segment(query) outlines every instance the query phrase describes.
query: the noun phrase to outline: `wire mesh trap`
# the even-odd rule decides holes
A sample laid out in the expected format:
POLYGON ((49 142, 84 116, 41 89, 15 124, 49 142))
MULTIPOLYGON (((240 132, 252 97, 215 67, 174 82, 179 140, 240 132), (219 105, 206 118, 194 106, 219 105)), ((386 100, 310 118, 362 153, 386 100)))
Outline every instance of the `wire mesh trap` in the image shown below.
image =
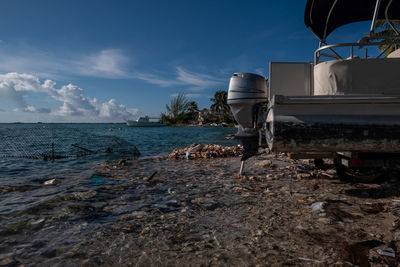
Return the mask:
POLYGON ((137 158, 140 154, 136 146, 117 136, 102 135, 90 134, 75 128, 48 125, 44 126, 11 128, 0 128, 0 157, 6 157, 49 160, 75 158, 97 154, 111 154, 137 158))

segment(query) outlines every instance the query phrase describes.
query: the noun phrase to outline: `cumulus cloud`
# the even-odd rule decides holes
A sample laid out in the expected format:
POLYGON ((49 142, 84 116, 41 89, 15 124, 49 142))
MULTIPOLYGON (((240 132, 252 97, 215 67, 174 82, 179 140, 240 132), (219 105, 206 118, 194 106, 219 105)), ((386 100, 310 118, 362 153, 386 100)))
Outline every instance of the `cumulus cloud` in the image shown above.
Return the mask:
POLYGON ((36 108, 33 106, 28 105, 24 108, 24 112, 36 112, 36 108))
POLYGON ((140 111, 137 109, 128 108, 124 105, 120 104, 117 103, 115 99, 111 99, 107 102, 102 103, 100 108, 99 111, 99 115, 100 117, 109 118, 123 118, 130 114, 131 115, 137 115, 140 111))
POLYGON ((19 108, 28 110, 34 107, 29 107, 24 98, 29 91, 42 91, 39 80, 35 77, 31 75, 25 74, 11 73, 7 73, 9 74, 0 75, 0 98, 9 100, 15 104, 19 108))
POLYGON ((17 106, 16 109, 26 112, 35 112, 43 114, 49 114, 55 116, 68 117, 84 116, 90 118, 95 118, 107 121, 120 120, 137 115, 139 111, 136 109, 130 109, 123 105, 117 103, 115 99, 112 99, 107 102, 99 103, 97 99, 88 97, 84 94, 83 89, 75 85, 71 84, 64 85, 57 89, 55 81, 47 80, 42 83, 37 77, 29 74, 11 73, 0 75, 0 98, 11 101, 17 106), (28 92, 36 92, 45 93, 50 96, 55 100, 63 104, 58 109, 54 110, 47 108, 38 108, 28 105, 25 98, 28 92))

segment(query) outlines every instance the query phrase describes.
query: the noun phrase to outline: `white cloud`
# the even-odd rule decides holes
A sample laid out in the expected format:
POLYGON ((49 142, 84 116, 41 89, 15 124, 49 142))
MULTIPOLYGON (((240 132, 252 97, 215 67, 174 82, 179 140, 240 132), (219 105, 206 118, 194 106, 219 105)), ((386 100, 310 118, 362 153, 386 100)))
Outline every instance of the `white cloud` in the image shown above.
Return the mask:
POLYGON ((51 52, 47 52, 25 45, 9 45, 0 46, 0 71, 5 72, 31 73, 41 77, 52 78, 64 78, 71 75, 78 76, 83 76, 109 78, 113 79, 130 77, 126 69, 132 60, 120 49, 105 49, 87 54, 70 54, 66 53, 62 55, 58 55, 51 52))
POLYGON ((184 85, 184 83, 176 80, 166 79, 163 78, 153 74, 141 73, 137 73, 133 76, 136 78, 145 81, 149 83, 158 85, 162 87, 168 87, 178 85, 184 85))
POLYGON ((0 98, 9 100, 15 104, 19 108, 23 109, 23 110, 27 109, 31 109, 34 107, 28 107, 28 106, 25 100, 25 97, 28 91, 41 91, 40 87, 40 83, 38 79, 32 75, 24 74, 12 73, 4 74, 4 75, 0 74, 0 98))
POLYGON ((178 66, 177 71, 177 79, 192 87, 191 89, 194 90, 201 90, 207 88, 213 87, 217 87, 222 85, 227 82, 226 81, 207 74, 203 74, 191 72, 184 69, 178 66))
POLYGON ((129 61, 128 57, 124 55, 122 51, 118 49, 107 49, 101 51, 97 53, 84 58, 81 62, 77 62, 79 66, 80 64, 79 73, 90 76, 102 77, 113 78, 126 78, 129 76, 125 70, 124 70, 129 61))
MULTIPOLYGON (((196 98, 205 97, 209 97, 205 94, 194 94, 188 93, 190 94, 186 94, 184 95, 188 98, 196 98)), ((173 97, 177 97, 179 94, 177 93, 175 93, 170 95, 173 97)))
POLYGON ((25 113, 26 112, 36 112, 36 108, 32 106, 28 105, 24 108, 25 113))
POLYGON ((105 118, 115 117, 118 118, 123 118, 127 116, 128 115, 136 115, 140 112, 139 111, 138 109, 130 109, 125 106, 126 105, 118 104, 115 99, 111 99, 107 102, 102 103, 100 107, 99 108, 99 116, 105 118))
POLYGON ((97 119, 98 120, 110 121, 121 120, 137 115, 139 111, 136 109, 131 109, 117 103, 115 99, 112 99, 107 102, 99 103, 97 99, 88 97, 84 94, 83 90, 77 86, 72 84, 65 85, 55 89, 56 83, 50 80, 46 80, 41 84, 37 77, 29 74, 11 73, 0 75, 0 97, 4 100, 8 100, 14 103, 17 107, 14 111, 21 110, 25 112, 48 114, 61 117, 77 117, 77 116, 97 119), (54 110, 46 108, 37 108, 26 103, 26 95, 28 91, 46 93, 55 100, 62 103, 58 109, 54 110))
POLYGON ((203 90, 207 88, 213 88, 224 85, 227 81, 223 79, 207 74, 197 73, 190 71, 188 71, 181 67, 176 67, 175 77, 172 79, 165 79, 159 76, 152 74, 140 73, 136 73, 134 76, 135 78, 143 80, 149 83, 155 84, 164 87, 168 87, 180 85, 181 86, 185 86, 189 87, 189 90, 203 90))
MULTIPOLYGON (((227 79, 221 79, 221 74, 213 75, 190 71, 180 66, 171 72, 160 75, 152 73, 132 70, 132 58, 127 55, 123 50, 114 48, 102 49, 102 50, 83 53, 69 53, 59 54, 35 48, 25 44, 10 44, 6 43, 0 46, 0 72, 7 73, 13 72, 22 73, 30 73, 38 77, 50 79, 68 80, 72 76, 78 76, 102 78, 117 79, 136 79, 140 80, 163 87, 169 87, 176 86, 185 87, 191 90, 202 90, 208 88, 214 88, 227 84, 227 79)), ((65 107, 66 112, 69 107, 65 107)))
POLYGON ((96 106, 92 104, 94 102, 89 98, 88 98, 83 94, 83 90, 77 86, 70 84, 62 86, 60 89, 54 89, 55 83, 49 82, 45 83, 46 85, 52 87, 47 87, 49 94, 55 99, 64 103, 60 108, 55 114, 62 116, 66 116, 71 115, 69 116, 92 115, 96 115, 96 106))

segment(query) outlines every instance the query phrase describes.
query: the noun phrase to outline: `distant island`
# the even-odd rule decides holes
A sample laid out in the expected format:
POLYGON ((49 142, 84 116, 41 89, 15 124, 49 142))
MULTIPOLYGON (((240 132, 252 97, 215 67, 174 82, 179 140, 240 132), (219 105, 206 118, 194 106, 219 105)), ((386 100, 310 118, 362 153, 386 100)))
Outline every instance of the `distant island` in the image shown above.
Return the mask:
POLYGON ((207 125, 214 126, 234 126, 234 119, 232 115, 228 104, 227 103, 227 92, 223 90, 219 90, 215 92, 214 97, 210 99, 213 102, 209 109, 205 108, 200 111, 197 104, 195 101, 189 101, 184 93, 179 93, 176 97, 171 100, 170 104, 166 104, 166 113, 161 113, 161 122, 170 125, 180 126, 181 125, 194 125, 203 126, 207 125))

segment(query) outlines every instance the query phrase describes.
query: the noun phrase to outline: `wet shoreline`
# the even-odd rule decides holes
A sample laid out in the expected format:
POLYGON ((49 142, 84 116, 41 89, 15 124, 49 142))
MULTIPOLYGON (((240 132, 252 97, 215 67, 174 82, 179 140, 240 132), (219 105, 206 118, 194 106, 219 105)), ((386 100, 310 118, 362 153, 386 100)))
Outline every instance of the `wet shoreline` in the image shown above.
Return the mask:
POLYGON ((342 266, 350 263, 362 266, 397 266, 400 243, 400 197, 399 182, 395 179, 379 184, 352 184, 339 182, 330 164, 319 169, 306 161, 294 161, 283 155, 270 155, 264 154, 250 159, 246 165, 245 176, 237 178, 241 158, 236 157, 194 160, 178 160, 162 157, 104 163, 97 166, 90 178, 72 182, 61 180, 45 186, 24 191, 42 198, 41 202, 20 213, 1 215, 1 233, 0 264, 19 265, 109 265, 152 266, 200 265, 259 266, 271 265, 342 266), (393 248, 396 257, 380 256, 377 251, 384 248, 393 248))

